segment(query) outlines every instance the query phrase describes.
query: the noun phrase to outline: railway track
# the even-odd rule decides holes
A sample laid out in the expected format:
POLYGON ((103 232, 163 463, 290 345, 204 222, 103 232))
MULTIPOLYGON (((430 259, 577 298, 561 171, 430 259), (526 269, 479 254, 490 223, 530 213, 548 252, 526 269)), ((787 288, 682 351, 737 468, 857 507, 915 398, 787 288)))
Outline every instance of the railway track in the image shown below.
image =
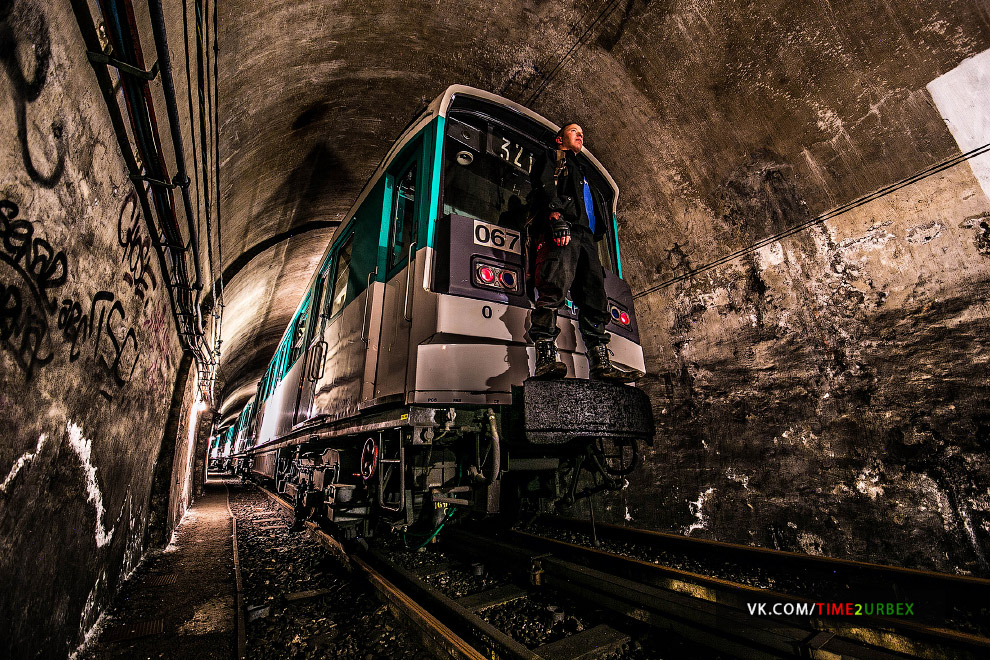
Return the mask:
MULTIPOLYGON (((456 660, 487 660, 484 656, 457 635, 453 631, 404 591, 398 587, 385 575, 362 558, 348 554, 338 542, 313 522, 306 522, 305 526, 306 532, 330 554, 347 568, 363 574, 367 581, 390 610, 417 638, 435 657, 456 660)), ((292 515, 293 507, 288 501, 264 487, 259 486, 259 490, 292 515)))
MULTIPOLYGON (((990 658, 989 620, 990 580, 757 548, 611 525, 592 526, 587 521, 556 519, 537 526, 542 532, 508 530, 499 537, 502 553, 515 546, 544 559, 537 559, 547 577, 577 593, 614 600, 616 607, 674 630, 692 628, 713 646, 743 657, 810 657, 836 655, 856 657, 990 658), (779 611, 812 605, 812 614, 803 616, 771 616, 772 604, 780 604, 779 611), (874 615, 864 614, 863 599, 869 599, 874 615), (875 614, 877 603, 885 604, 883 617, 875 614), (551 528, 557 530, 556 539, 547 536, 551 528), (759 615, 759 604, 765 604, 765 616, 759 615)), ((492 539, 465 537, 457 542, 492 548, 492 539)))
MULTIPOLYGON (((936 625, 930 616, 899 617, 814 615, 800 616, 761 616, 751 611, 755 604, 813 604, 872 585, 877 598, 915 598, 914 607, 933 604, 932 593, 947 593, 956 611, 985 603, 989 581, 751 548, 598 524, 599 547, 591 547, 591 530, 584 521, 559 520, 553 525, 568 541, 522 530, 447 530, 441 545, 444 559, 431 561, 432 553, 397 552, 386 547, 374 547, 359 556, 350 556, 314 523, 307 523, 308 531, 330 551, 365 575, 385 603, 437 657, 462 658, 575 660, 582 658, 655 657, 648 651, 658 638, 677 640, 662 657, 814 658, 927 659, 984 658, 990 656, 990 641, 967 621, 957 629, 936 625), (545 620, 545 632, 562 631, 565 612, 574 625, 563 635, 544 635, 535 642, 503 623, 513 613, 545 620), (795 575, 804 589, 831 585, 832 590, 814 598, 781 588, 795 575), (667 559, 674 554, 692 557, 694 571, 665 565, 654 557, 658 552, 667 559), (730 578, 732 565, 751 578, 754 574, 766 584, 758 586, 730 578), (569 614, 582 608, 611 614, 606 618, 569 614), (459 572, 467 588, 450 587, 459 572), (647 639, 645 653, 639 640, 647 639)), ((291 510, 287 502, 269 492, 269 496, 291 510)))
MULTIPOLYGON (((590 625, 586 627, 574 617, 575 607, 556 605, 528 603, 536 618, 546 619, 546 628, 556 632, 548 643, 527 646, 489 620, 481 611, 505 605, 514 607, 529 596, 525 590, 510 583, 507 570, 504 579, 494 579, 498 586, 459 597, 451 596, 435 586, 432 578, 472 563, 469 556, 450 557, 434 563, 431 552, 424 561, 412 560, 419 566, 411 567, 395 557, 414 557, 406 548, 372 548, 358 555, 346 553, 341 545, 313 522, 306 522, 305 528, 324 548, 352 569, 363 574, 395 616, 406 624, 420 642, 439 658, 503 660, 576 660, 596 658, 653 657, 641 655, 624 655, 622 650, 639 647, 629 635, 605 624, 590 625), (569 621, 577 622, 573 629, 561 634, 569 621)), ((293 508, 284 498, 264 488, 260 490, 290 513, 293 508)))

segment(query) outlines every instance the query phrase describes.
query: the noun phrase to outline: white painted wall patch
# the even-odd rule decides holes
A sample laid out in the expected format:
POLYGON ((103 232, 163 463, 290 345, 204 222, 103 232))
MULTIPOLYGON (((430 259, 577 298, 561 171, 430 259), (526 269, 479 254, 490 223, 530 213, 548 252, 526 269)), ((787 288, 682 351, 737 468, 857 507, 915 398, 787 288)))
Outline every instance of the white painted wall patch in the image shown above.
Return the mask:
MULTIPOLYGON (((965 60, 955 68, 930 82, 927 87, 949 130, 964 153, 990 143, 990 49, 965 60)), ((990 198, 990 153, 974 157, 968 161, 985 194, 990 198)))
POLYGON ((34 452, 26 452, 15 462, 7 476, 0 486, 0 494, 6 494, 18 473, 24 468, 31 464, 41 451, 47 439, 47 435, 42 433, 39 438, 34 452))
POLYGON ((98 549, 104 547, 112 538, 114 529, 106 529, 104 523, 105 511, 102 494, 96 476, 96 467, 91 464, 92 443, 90 439, 84 437, 82 429, 74 423, 70 421, 67 426, 69 444, 75 452, 82 464, 88 501, 93 504, 96 514, 95 538, 98 549))

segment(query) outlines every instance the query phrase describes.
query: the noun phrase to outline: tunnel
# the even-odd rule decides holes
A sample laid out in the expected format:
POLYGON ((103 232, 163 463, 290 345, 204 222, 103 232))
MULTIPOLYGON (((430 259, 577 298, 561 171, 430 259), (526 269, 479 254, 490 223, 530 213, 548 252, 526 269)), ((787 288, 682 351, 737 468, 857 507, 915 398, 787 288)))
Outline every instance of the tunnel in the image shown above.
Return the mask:
MULTIPOLYGON (((77 658, 139 566, 167 550, 181 524, 220 482, 207 471, 229 467, 250 434, 297 439, 301 414, 277 427, 251 420, 301 351, 319 350, 306 373, 344 387, 350 375, 323 372, 338 348, 404 340, 386 318, 366 333, 369 310, 337 339, 300 345, 294 333, 332 320, 306 301, 339 285, 328 273, 369 199, 411 191, 438 227, 370 245, 384 260, 343 286, 389 293, 387 278, 408 257, 396 314, 411 318, 408 290, 442 262, 416 256, 430 242, 457 231, 450 215, 472 219, 490 242, 495 219, 429 199, 427 167, 441 167, 441 131, 464 125, 461 162, 485 155, 485 129, 471 123, 470 89, 531 123, 533 139, 552 146, 553 127, 582 126, 589 170, 614 199, 603 205, 615 284, 625 288, 612 317, 633 313, 644 373, 631 388, 644 394, 655 429, 621 486, 595 499, 597 522, 771 550, 979 578, 990 578, 990 413, 986 370, 990 355, 990 5, 970 0, 712 2, 704 0, 477 0, 398 1, 0 0, 0 121, 4 127, 0 219, 0 647, 9 658, 77 658), (407 135, 446 104, 461 111, 426 132, 416 187, 392 170, 407 135)), ((419 364, 437 360, 437 381, 490 359, 474 339, 456 358, 452 331, 419 340, 419 364)), ((534 342, 515 334, 497 375, 476 388, 522 386, 534 342)), ((489 438, 485 409, 506 403, 489 394, 468 400, 481 412, 462 428, 489 438)), ((431 400, 381 394, 347 414, 370 415, 391 402, 428 406, 431 400)), ((587 377, 586 357, 572 330, 565 356, 570 376, 587 377)), ((471 262, 516 292, 527 272, 471 262)), ((505 138, 505 159, 519 177, 526 152, 505 138)), ((455 401, 435 407, 438 430, 455 424, 455 401)), ((615 321, 612 360, 626 365, 622 345, 615 321)), ((493 302, 477 321, 508 319, 493 302)), ((498 158, 497 132, 491 128, 486 154, 498 158)), ((348 259, 362 258, 357 238, 348 259)))

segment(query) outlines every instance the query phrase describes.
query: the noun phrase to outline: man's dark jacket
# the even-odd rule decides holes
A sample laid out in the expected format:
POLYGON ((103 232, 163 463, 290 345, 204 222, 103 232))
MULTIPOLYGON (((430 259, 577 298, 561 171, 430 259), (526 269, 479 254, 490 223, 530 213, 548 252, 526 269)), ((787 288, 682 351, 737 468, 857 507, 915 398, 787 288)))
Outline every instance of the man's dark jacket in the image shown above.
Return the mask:
MULTIPOLYGON (((533 228, 535 236, 544 236, 549 230, 550 223, 548 215, 554 211, 560 211, 571 227, 580 227, 589 228, 589 221, 584 206, 583 182, 585 169, 593 167, 585 161, 584 165, 573 152, 565 149, 565 167, 555 185, 554 178, 556 149, 547 149, 536 159, 530 175, 532 190, 530 194, 529 203, 534 211, 533 228)), ((592 195, 595 202, 596 227, 594 233, 595 240, 601 240, 606 230, 606 223, 611 223, 611 215, 598 192, 592 186, 592 195)))

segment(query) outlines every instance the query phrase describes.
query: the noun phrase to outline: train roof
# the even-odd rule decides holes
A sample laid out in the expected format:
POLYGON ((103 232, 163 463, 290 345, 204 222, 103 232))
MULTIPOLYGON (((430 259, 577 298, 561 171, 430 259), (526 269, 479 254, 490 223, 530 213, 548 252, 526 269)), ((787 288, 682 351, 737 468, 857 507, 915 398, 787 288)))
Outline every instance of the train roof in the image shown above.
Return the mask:
MULTIPOLYGON (((561 127, 532 110, 515 102, 487 91, 464 85, 452 85, 428 106, 426 113, 434 112, 431 116, 439 115, 445 117, 453 99, 457 95, 465 95, 499 104, 520 115, 524 116, 541 124, 556 133, 561 127)), ((581 152, 602 174, 617 195, 618 187, 606 169, 590 150, 584 148, 581 152)))

